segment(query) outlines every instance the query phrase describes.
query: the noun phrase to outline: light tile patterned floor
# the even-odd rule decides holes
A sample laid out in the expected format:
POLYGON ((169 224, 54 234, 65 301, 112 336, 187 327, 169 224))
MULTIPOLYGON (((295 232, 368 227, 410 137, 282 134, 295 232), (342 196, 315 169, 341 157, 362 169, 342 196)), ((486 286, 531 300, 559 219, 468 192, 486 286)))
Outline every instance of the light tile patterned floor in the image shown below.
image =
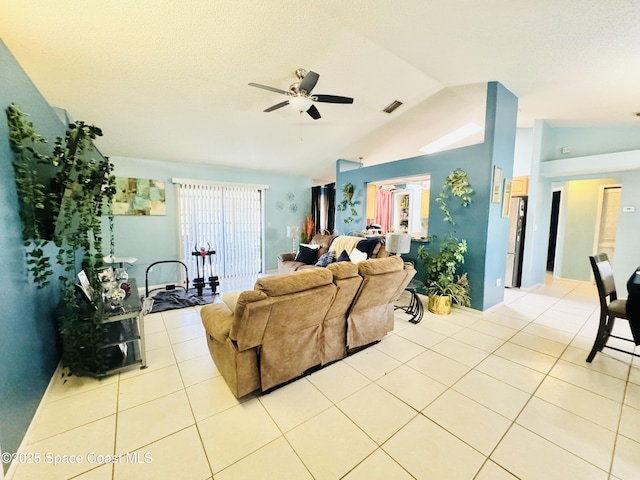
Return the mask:
POLYGON ((379 344, 264 396, 252 395, 238 400, 231 394, 208 354, 197 308, 190 308, 145 316, 149 369, 126 372, 100 381, 74 377, 65 382, 56 374, 25 440, 26 451, 41 454, 40 464, 24 464, 11 471, 13 479, 163 479, 226 480, 251 479, 471 479, 482 480, 533 479, 640 479, 640 361, 612 351, 598 355, 592 364, 584 363, 597 326, 598 306, 595 286, 556 279, 532 291, 506 290, 504 304, 485 314, 459 309, 447 317, 428 314, 418 326, 407 323, 405 313, 397 313, 395 330, 379 344), (56 466, 47 454, 60 455, 56 466))

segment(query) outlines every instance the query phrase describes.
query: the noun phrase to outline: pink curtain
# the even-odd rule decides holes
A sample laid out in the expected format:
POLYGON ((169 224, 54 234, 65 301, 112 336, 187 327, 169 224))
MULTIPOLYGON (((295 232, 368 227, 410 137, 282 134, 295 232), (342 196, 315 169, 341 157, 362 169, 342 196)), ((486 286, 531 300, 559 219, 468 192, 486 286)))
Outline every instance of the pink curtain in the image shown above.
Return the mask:
POLYGON ((383 232, 388 232, 390 228, 390 224, 392 207, 392 193, 388 190, 379 189, 376 193, 376 197, 375 216, 374 223, 380 225, 383 232))

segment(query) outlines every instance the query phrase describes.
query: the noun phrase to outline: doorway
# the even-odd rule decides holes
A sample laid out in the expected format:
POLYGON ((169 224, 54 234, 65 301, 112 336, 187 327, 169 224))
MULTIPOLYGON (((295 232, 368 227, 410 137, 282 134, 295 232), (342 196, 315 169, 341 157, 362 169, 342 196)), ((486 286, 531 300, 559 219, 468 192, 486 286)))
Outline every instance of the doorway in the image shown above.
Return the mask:
POLYGON ((550 272, 554 271, 557 242, 558 227, 560 207, 561 193, 560 189, 553 192, 551 211, 550 227, 549 231, 548 248, 546 270, 550 272))
POLYGON ((620 204, 621 187, 617 185, 613 186, 605 186, 602 190, 598 220, 596 232, 596 243, 594 247, 594 253, 606 253, 608 256, 611 263, 614 257, 616 234, 620 204))

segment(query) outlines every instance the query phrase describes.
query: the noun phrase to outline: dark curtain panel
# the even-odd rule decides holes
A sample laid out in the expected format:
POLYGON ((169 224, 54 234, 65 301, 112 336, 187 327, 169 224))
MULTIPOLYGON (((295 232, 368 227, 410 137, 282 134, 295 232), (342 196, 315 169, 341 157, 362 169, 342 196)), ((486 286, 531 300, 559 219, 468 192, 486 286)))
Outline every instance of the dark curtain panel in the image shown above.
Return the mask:
POLYGON ((312 187, 311 212, 312 218, 314 222, 316 232, 327 231, 332 233, 335 227, 335 182, 329 185, 312 187))
POLYGON ((323 187, 317 186, 312 187, 311 210, 312 219, 314 223, 315 227, 315 233, 322 229, 321 222, 321 197, 323 193, 322 191, 323 187))
POLYGON ((332 233, 335 227, 335 204, 336 198, 335 187, 335 183, 332 183, 325 186, 325 191, 327 211, 327 223, 326 230, 332 233))

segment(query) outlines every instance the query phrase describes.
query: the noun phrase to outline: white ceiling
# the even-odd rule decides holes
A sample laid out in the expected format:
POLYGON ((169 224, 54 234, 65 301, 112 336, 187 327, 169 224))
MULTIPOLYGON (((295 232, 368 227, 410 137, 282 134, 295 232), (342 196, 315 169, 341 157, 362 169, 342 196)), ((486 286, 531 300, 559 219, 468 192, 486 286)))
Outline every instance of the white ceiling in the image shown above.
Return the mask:
POLYGON ((336 159, 360 159, 367 165, 419 155, 418 148, 466 122, 468 118, 483 120, 484 82, 498 80, 519 98, 519 126, 531 126, 535 119, 546 119, 553 125, 640 124, 633 112, 640 111, 640 2, 636 0, 461 0, 455 1, 415 0, 275 0, 253 1, 221 0, 84 0, 80 2, 61 0, 0 1, 0 36, 51 105, 66 109, 71 119, 95 123, 105 131, 97 146, 107 155, 284 171, 324 180, 334 179, 336 159), (251 81, 287 90, 298 66, 321 74, 314 92, 354 97, 354 105, 316 104, 323 117, 315 121, 286 107, 267 114, 261 111, 287 97, 246 85, 251 81), (395 99, 405 102, 392 115, 381 110, 395 99))

